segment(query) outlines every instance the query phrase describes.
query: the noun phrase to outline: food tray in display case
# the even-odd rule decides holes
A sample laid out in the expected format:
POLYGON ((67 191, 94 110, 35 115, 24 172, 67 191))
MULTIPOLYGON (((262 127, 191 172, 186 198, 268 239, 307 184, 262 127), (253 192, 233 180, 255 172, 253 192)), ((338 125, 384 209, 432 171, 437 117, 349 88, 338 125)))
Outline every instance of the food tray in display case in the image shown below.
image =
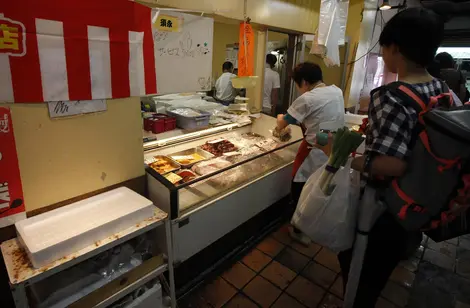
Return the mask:
POLYGON ((174 161, 170 158, 166 156, 162 155, 156 155, 151 158, 146 160, 147 165, 158 173, 162 175, 179 170, 181 167, 178 163, 174 161))
POLYGON ((193 166, 195 164, 202 161, 213 158, 215 156, 214 155, 197 147, 185 150, 174 153, 168 155, 171 159, 175 161, 184 168, 189 168, 193 166))

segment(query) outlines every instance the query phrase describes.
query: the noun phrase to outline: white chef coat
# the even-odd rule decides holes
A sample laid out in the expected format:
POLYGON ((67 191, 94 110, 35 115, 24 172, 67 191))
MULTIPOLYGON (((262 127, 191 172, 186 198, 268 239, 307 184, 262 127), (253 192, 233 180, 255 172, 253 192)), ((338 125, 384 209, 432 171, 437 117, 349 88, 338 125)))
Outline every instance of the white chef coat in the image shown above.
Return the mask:
POLYGON ((216 82, 215 86, 216 90, 216 98, 222 101, 234 101, 234 100, 237 95, 237 89, 233 88, 231 79, 238 76, 232 73, 226 72, 220 76, 216 82))
MULTIPOLYGON (((344 100, 342 90, 333 85, 331 86, 319 87, 303 94, 294 101, 287 112, 306 128, 305 140, 311 145, 316 144, 316 135, 320 130, 324 126, 331 130, 335 130, 344 126, 344 100)), ((301 165, 294 178, 294 182, 306 182, 310 176, 320 167, 327 162, 328 158, 320 149, 314 147, 301 165)))
POLYGON ((271 100, 271 94, 273 89, 279 89, 280 87, 280 78, 279 73, 268 67, 265 68, 265 73, 263 99, 263 108, 268 108, 270 111, 272 107, 271 100))

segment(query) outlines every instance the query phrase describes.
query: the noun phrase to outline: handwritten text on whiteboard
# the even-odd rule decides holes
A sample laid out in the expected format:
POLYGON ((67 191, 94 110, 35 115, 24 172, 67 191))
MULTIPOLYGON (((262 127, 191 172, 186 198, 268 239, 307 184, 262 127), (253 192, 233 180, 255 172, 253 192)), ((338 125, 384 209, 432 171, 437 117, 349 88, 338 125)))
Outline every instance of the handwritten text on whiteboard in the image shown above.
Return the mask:
POLYGON ((106 99, 101 99, 99 100, 88 100, 68 101, 64 101, 48 102, 49 115, 52 118, 64 117, 76 115, 90 113, 103 111, 107 110, 106 99))

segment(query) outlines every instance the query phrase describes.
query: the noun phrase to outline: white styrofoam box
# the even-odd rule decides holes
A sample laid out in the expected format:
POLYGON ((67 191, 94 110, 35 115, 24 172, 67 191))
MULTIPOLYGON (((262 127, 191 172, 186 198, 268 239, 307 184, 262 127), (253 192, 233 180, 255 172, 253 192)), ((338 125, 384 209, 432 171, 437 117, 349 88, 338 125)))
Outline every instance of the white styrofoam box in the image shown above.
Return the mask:
POLYGON ((124 186, 60 208, 19 222, 15 224, 20 241, 27 252, 34 267, 39 268, 95 243, 144 220, 153 216, 154 210, 152 202, 124 186))
POLYGON ((350 128, 354 125, 361 125, 363 120, 363 119, 369 117, 366 115, 360 115, 356 114, 346 113, 345 116, 345 125, 350 128))
POLYGON ((156 283, 152 288, 148 290, 140 296, 135 299, 132 303, 128 304, 125 308, 163 308, 162 293, 161 287, 160 283, 156 283))

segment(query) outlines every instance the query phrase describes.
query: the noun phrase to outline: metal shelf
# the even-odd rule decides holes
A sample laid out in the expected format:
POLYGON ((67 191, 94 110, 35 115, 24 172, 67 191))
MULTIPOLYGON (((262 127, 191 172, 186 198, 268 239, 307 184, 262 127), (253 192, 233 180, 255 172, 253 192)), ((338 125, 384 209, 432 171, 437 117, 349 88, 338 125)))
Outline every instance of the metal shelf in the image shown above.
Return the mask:
POLYGON ((56 273, 64 270, 83 261, 99 254, 100 253, 123 243, 163 224, 168 214, 155 207, 154 216, 135 225, 125 230, 119 232, 107 238, 69 255, 53 262, 50 264, 40 268, 34 268, 30 262, 28 257, 17 238, 3 242, 1 248, 4 260, 8 273, 11 284, 34 283, 42 280, 56 273))
POLYGON ((168 269, 168 265, 166 264, 161 266, 150 272, 137 281, 120 290, 111 296, 101 302, 94 307, 96 308, 103 308, 108 306, 114 303, 128 294, 155 278, 162 274, 168 269))

